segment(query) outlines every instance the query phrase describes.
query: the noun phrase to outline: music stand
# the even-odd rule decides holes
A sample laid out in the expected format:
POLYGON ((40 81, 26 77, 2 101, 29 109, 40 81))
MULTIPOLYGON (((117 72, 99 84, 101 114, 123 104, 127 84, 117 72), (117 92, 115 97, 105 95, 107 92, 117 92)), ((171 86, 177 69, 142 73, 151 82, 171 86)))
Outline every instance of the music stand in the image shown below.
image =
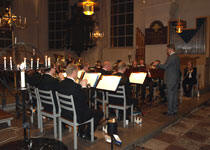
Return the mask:
POLYGON ((96 87, 98 79, 100 78, 101 74, 102 73, 85 73, 83 77, 83 81, 85 78, 87 80, 87 84, 91 86, 89 87, 96 87))
POLYGON ((120 76, 110 75, 103 75, 99 81, 96 87, 98 89, 112 91, 116 91, 117 88, 120 82, 121 78, 120 76))
POLYGON ((145 79, 147 75, 147 73, 143 72, 139 72, 137 73, 131 73, 130 77, 129 78, 130 83, 141 84, 143 84, 145 79))

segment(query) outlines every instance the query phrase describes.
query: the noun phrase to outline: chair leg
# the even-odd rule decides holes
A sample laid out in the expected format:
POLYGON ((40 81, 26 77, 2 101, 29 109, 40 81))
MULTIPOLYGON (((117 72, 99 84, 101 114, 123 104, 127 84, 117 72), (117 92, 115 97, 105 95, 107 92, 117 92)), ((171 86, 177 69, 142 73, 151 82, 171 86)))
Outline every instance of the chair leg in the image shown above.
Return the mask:
POLYGON ((62 141, 62 123, 60 119, 59 118, 59 123, 58 121, 59 127, 59 140, 62 141))
POLYGON ((37 110, 37 118, 38 126, 39 130, 41 127, 41 119, 40 112, 41 111, 37 110))
POLYGON ((131 122, 133 122, 133 104, 131 107, 131 122))
POLYGON ((43 119, 41 113, 40 116, 40 132, 43 133, 43 119))
POLYGON ((119 119, 119 110, 117 110, 115 111, 117 119, 119 119))
POLYGON ((57 136, 57 121, 56 117, 53 118, 54 126, 54 137, 56 140, 57 136))
POLYGON ((107 104, 106 111, 106 116, 108 119, 109 115, 109 108, 107 104))
POLYGON ((126 125, 126 109, 124 109, 123 112, 124 113, 123 118, 123 126, 125 129, 126 125))
POLYGON ((32 124, 33 124, 34 116, 33 110, 31 110, 32 112, 31 111, 31 115, 30 119, 32 124))
POLYGON ((73 126, 74 128, 74 149, 77 150, 77 129, 75 125, 73 126))
POLYGON ((95 98, 95 107, 94 107, 96 111, 97 107, 97 100, 95 98))
POLYGON ((91 142, 94 142, 94 118, 92 118, 91 123, 91 142))
POLYGON ((105 104, 103 99, 102 105, 103 113, 105 112, 105 104))

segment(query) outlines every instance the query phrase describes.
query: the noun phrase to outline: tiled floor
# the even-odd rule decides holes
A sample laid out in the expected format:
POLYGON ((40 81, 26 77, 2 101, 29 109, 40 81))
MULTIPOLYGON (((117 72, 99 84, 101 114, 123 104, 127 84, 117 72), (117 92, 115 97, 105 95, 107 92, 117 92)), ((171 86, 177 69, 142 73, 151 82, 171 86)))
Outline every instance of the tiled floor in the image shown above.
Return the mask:
POLYGON ((159 150, 206 150, 210 150, 210 105, 206 103, 206 105, 195 112, 184 118, 177 123, 172 126, 168 127, 162 131, 162 133, 156 136, 149 140, 140 147, 140 149, 159 150))
MULTIPOLYGON (((204 150, 209 148, 210 138, 210 106, 200 109, 196 111, 190 115, 186 116, 191 111, 199 106, 208 100, 210 96, 210 93, 206 93, 198 99, 183 99, 183 102, 179 106, 179 112, 177 116, 168 117, 161 113, 167 110, 167 105, 163 104, 154 105, 151 107, 146 107, 142 110, 146 113, 143 118, 143 122, 141 126, 134 124, 130 123, 128 127, 122 129, 122 125, 120 122, 118 129, 120 138, 121 138, 123 143, 120 147, 118 146, 114 146, 114 150, 121 150, 125 149, 134 150, 142 150, 140 149, 149 150, 181 150, 188 149, 193 150, 199 149, 204 150), (171 127, 170 125, 177 121, 178 120, 180 121, 171 127), (162 134, 156 135, 161 132, 162 134), (145 143, 142 145, 140 144, 145 143)), ((22 119, 16 119, 12 123, 12 128, 8 128, 7 131, 5 127, 0 128, 0 145, 22 138, 22 119)), ((96 130, 95 135, 99 138, 93 143, 78 138, 78 150, 110 150, 110 144, 106 143, 104 139, 104 133, 100 130, 96 130)), ((36 125, 31 126, 31 137, 44 137, 53 138, 53 125, 51 121, 45 121, 44 127, 45 127, 43 135, 40 133, 36 125)), ((69 150, 73 149, 73 134, 66 130, 63 134, 63 143, 68 146, 69 150)), ((1 150, 9 150, 4 147, 0 147, 1 150)))

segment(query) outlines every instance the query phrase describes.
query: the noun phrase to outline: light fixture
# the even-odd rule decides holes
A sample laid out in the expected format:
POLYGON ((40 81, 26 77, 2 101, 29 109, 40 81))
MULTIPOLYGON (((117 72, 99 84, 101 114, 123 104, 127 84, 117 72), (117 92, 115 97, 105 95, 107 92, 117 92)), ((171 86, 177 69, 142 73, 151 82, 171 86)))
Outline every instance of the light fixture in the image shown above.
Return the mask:
POLYGON ((179 17, 179 19, 176 26, 176 33, 180 33, 179 34, 183 32, 183 28, 184 28, 183 24, 180 19, 179 17))
POLYGON ((90 37, 93 39, 103 38, 104 36, 104 32, 100 32, 99 29, 99 28, 96 24, 95 27, 92 33, 90 33, 90 37))
POLYGON ((26 27, 26 17, 18 16, 17 16, 12 13, 12 9, 10 8, 6 8, 6 12, 0 19, 0 24, 1 28, 2 26, 17 27, 23 29, 26 27))
POLYGON ((84 0, 81 4, 83 7, 83 13, 86 15, 93 15, 94 13, 94 7, 96 3, 94 1, 90 0, 84 0))

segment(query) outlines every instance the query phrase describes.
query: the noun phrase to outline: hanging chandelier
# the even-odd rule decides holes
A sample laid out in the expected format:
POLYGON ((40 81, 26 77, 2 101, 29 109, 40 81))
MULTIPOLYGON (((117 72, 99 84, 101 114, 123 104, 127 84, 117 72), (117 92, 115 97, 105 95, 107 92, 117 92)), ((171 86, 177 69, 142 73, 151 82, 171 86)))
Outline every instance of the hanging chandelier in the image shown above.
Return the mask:
POLYGON ((83 0, 85 1, 81 2, 81 4, 83 7, 83 11, 84 15, 93 15, 94 13, 94 8, 96 4, 93 0, 83 0))
POLYGON ((105 37, 104 36, 104 32, 100 32, 99 29, 100 28, 96 25, 92 33, 90 33, 90 37, 93 39, 97 39, 105 37))
POLYGON ((26 17, 18 16, 17 16, 12 13, 12 9, 10 8, 6 8, 6 12, 0 19, 0 27, 4 26, 15 27, 13 26, 23 29, 25 28, 27 23, 26 21, 26 17))
POLYGON ((183 24, 181 21, 180 17, 179 19, 176 26, 176 33, 180 33, 179 34, 183 32, 184 25, 183 24))

